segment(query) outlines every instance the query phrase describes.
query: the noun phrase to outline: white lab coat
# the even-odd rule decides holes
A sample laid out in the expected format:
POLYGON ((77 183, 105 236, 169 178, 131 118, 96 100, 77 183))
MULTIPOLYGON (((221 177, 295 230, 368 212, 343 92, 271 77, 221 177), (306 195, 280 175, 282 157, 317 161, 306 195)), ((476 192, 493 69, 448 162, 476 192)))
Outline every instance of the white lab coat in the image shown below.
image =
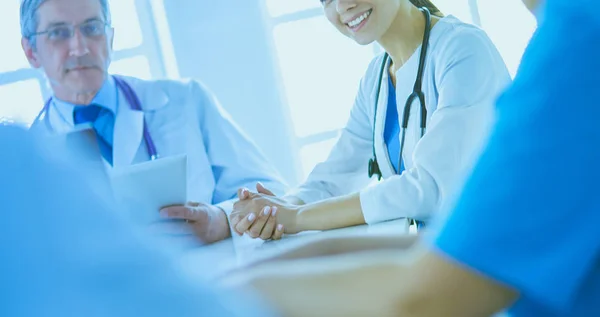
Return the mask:
MULTIPOLYGON (((147 81, 129 77, 122 77, 133 89, 140 99, 143 112, 132 110, 120 90, 118 92, 119 104, 115 121, 113 153, 113 164, 115 168, 129 165, 149 160, 147 149, 143 138, 143 120, 146 119, 149 132, 161 157, 186 154, 188 163, 187 194, 188 200, 209 204, 215 204, 230 213, 237 196, 237 190, 242 187, 254 188, 259 180, 276 192, 285 193, 285 186, 281 178, 257 147, 236 125, 222 108, 217 100, 206 88, 196 81, 181 81, 165 80, 147 81)), ((40 117, 32 126, 33 130, 48 133, 66 133, 73 130, 73 126, 66 123, 57 110, 51 105, 49 111, 40 117)))
MULTIPOLYGON (((349 120, 340 137, 326 161, 318 164, 303 184, 290 193, 308 203, 359 191, 362 210, 367 224, 405 217, 426 220, 440 209, 461 187, 485 141, 493 121, 495 99, 510 81, 510 76, 500 55, 488 37, 480 28, 460 22, 456 17, 448 16, 438 22, 432 30, 423 81, 427 110, 427 133, 420 140, 419 105, 417 101, 412 106, 403 154, 403 158, 406 170, 400 175, 395 174, 388 155, 383 136, 388 97, 388 72, 384 74, 379 97, 376 93, 383 55, 376 57, 371 63, 362 79, 349 120), (372 157, 373 143, 384 180, 372 186, 367 174, 368 161, 372 157), (379 103, 376 115, 374 111, 376 98, 379 103), (378 118, 373 128, 375 114, 378 118)), ((396 91, 398 112, 400 123, 406 100, 413 90, 421 48, 396 73, 396 91)))

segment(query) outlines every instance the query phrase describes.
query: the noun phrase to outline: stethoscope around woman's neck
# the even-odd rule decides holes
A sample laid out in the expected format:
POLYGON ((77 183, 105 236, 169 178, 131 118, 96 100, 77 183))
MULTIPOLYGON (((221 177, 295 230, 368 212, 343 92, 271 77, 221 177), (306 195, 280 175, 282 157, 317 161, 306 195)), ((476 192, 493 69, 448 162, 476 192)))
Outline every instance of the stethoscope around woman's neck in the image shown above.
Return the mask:
MULTIPOLYGON (((402 161, 406 130, 408 126, 412 103, 417 99, 420 104, 420 119, 421 137, 425 134, 426 130, 427 111, 425 101, 425 97, 422 88, 423 75, 425 64, 431 29, 431 12, 425 7, 418 8, 425 15, 425 27, 417 74, 412 93, 408 98, 404 107, 402 121, 400 129, 400 140, 399 159, 398 167, 402 166, 402 161)), ((384 75, 389 58, 389 54, 386 52, 383 57, 377 89, 375 97, 374 117, 373 122, 373 144, 372 151, 373 157, 369 160, 368 167, 368 175, 371 179, 373 175, 377 175, 379 181, 383 177, 377 160, 375 142, 377 118, 377 112, 381 88, 384 75)))

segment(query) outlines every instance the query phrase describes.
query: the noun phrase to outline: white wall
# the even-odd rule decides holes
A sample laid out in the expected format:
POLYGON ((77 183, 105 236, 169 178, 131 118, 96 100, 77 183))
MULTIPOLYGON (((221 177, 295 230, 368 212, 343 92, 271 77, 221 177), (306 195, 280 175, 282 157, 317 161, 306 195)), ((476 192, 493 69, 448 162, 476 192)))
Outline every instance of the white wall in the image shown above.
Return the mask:
POLYGON ((189 77, 201 80, 214 92, 225 108, 242 128, 250 135, 290 183, 295 184, 298 180, 296 148, 292 143, 289 113, 283 96, 272 46, 272 40, 260 0, 230 0, 226 1, 204 0, 169 0, 164 3, 167 18, 170 24, 172 41, 181 78, 189 77))

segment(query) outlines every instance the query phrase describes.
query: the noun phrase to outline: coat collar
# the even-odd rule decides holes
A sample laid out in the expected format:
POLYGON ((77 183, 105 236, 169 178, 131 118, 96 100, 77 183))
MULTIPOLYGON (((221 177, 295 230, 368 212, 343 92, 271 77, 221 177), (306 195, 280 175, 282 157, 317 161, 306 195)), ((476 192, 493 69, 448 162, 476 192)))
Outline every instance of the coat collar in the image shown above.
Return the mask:
POLYGON ((169 103, 169 98, 167 93, 161 85, 159 85, 155 82, 150 82, 138 79, 133 77, 123 76, 118 76, 121 78, 128 84, 129 84, 140 100, 141 106, 144 112, 154 111, 159 109, 165 106, 169 103))

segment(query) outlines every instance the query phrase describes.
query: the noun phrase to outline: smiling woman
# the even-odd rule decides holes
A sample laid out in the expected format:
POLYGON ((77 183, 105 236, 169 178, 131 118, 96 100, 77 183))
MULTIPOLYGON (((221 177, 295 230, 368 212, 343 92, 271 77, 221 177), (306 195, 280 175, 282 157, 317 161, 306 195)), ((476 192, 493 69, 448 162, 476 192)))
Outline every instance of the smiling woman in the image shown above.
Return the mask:
MULTIPOLYGON (((380 0, 321 1, 325 16, 334 28, 349 39, 362 46, 377 42, 386 52, 372 59, 362 77, 350 116, 337 141, 326 160, 315 167, 306 181, 282 199, 271 197, 266 190, 251 196, 243 196, 232 217, 232 224, 239 233, 248 232, 255 238, 263 230, 261 222, 243 221, 236 223, 236 219, 248 219, 247 214, 258 214, 266 207, 277 207, 277 218, 288 233, 310 230, 324 230, 403 218, 426 222, 436 217, 439 210, 460 187, 480 149, 493 120, 493 101, 509 82, 510 77, 500 55, 484 31, 453 16, 435 16, 426 8, 414 4, 429 6, 434 13, 441 14, 431 2, 407 0, 380 0), (380 183, 369 187, 373 175, 379 176, 380 183)), ((325 46, 318 49, 328 52, 323 58, 325 64, 348 54, 341 52, 333 58, 325 46)), ((342 79, 338 73, 323 85, 327 90, 342 79)), ((320 108, 328 108, 339 102, 337 95, 331 103, 320 108)), ((349 58, 346 66, 356 62, 349 58)), ((317 114, 328 110, 318 109, 317 114)))
POLYGON ((587 10, 595 1, 558 1, 547 1, 543 20, 529 48, 514 84, 498 101, 497 110, 499 114, 493 134, 476 168, 445 223, 425 236, 425 243, 405 254, 397 252, 337 257, 280 263, 245 272, 251 279, 251 286, 265 294, 283 315, 306 316, 490 316, 509 306, 509 316, 600 316, 600 252, 600 236, 598 232, 599 201, 595 184, 600 176, 600 152, 587 145, 600 143, 600 135, 595 123, 599 114, 596 105, 596 70, 600 70, 600 43, 596 40, 600 34, 600 20, 595 12, 587 10), (561 230, 570 219, 582 219, 575 230, 561 230), (570 169, 556 169, 557 162, 569 161, 570 169), (563 111, 564 104, 572 105, 575 111, 563 111), (557 121, 567 129, 556 129, 557 121), (573 47, 586 47, 581 52, 573 47), (536 238, 527 238, 534 231, 536 238))
MULTIPOLYGON (((273 25, 273 34, 277 59, 284 88, 285 96, 293 122, 293 128, 296 135, 295 142, 298 146, 303 170, 300 178, 306 177, 318 163, 326 160, 348 118, 355 96, 346 92, 355 90, 369 63, 375 55, 381 51, 377 43, 364 46, 357 45, 351 39, 340 36, 335 28, 331 28, 320 10, 321 2, 314 0, 265 0, 266 13, 270 16, 269 23, 273 25), (335 58, 324 58, 323 52, 327 52, 327 56, 335 56, 335 58), (310 60, 310 63, 298 63, 299 60, 310 60)), ((484 29, 500 52, 509 69, 510 74, 514 75, 519 66, 522 54, 536 26, 535 20, 525 8, 520 0, 491 1, 443 0, 426 1, 412 0, 416 6, 427 6, 434 15, 446 15, 453 16, 467 23, 473 23, 484 29), (511 16, 510 22, 504 17, 511 16), (434 11, 433 6, 439 9, 434 11)))

